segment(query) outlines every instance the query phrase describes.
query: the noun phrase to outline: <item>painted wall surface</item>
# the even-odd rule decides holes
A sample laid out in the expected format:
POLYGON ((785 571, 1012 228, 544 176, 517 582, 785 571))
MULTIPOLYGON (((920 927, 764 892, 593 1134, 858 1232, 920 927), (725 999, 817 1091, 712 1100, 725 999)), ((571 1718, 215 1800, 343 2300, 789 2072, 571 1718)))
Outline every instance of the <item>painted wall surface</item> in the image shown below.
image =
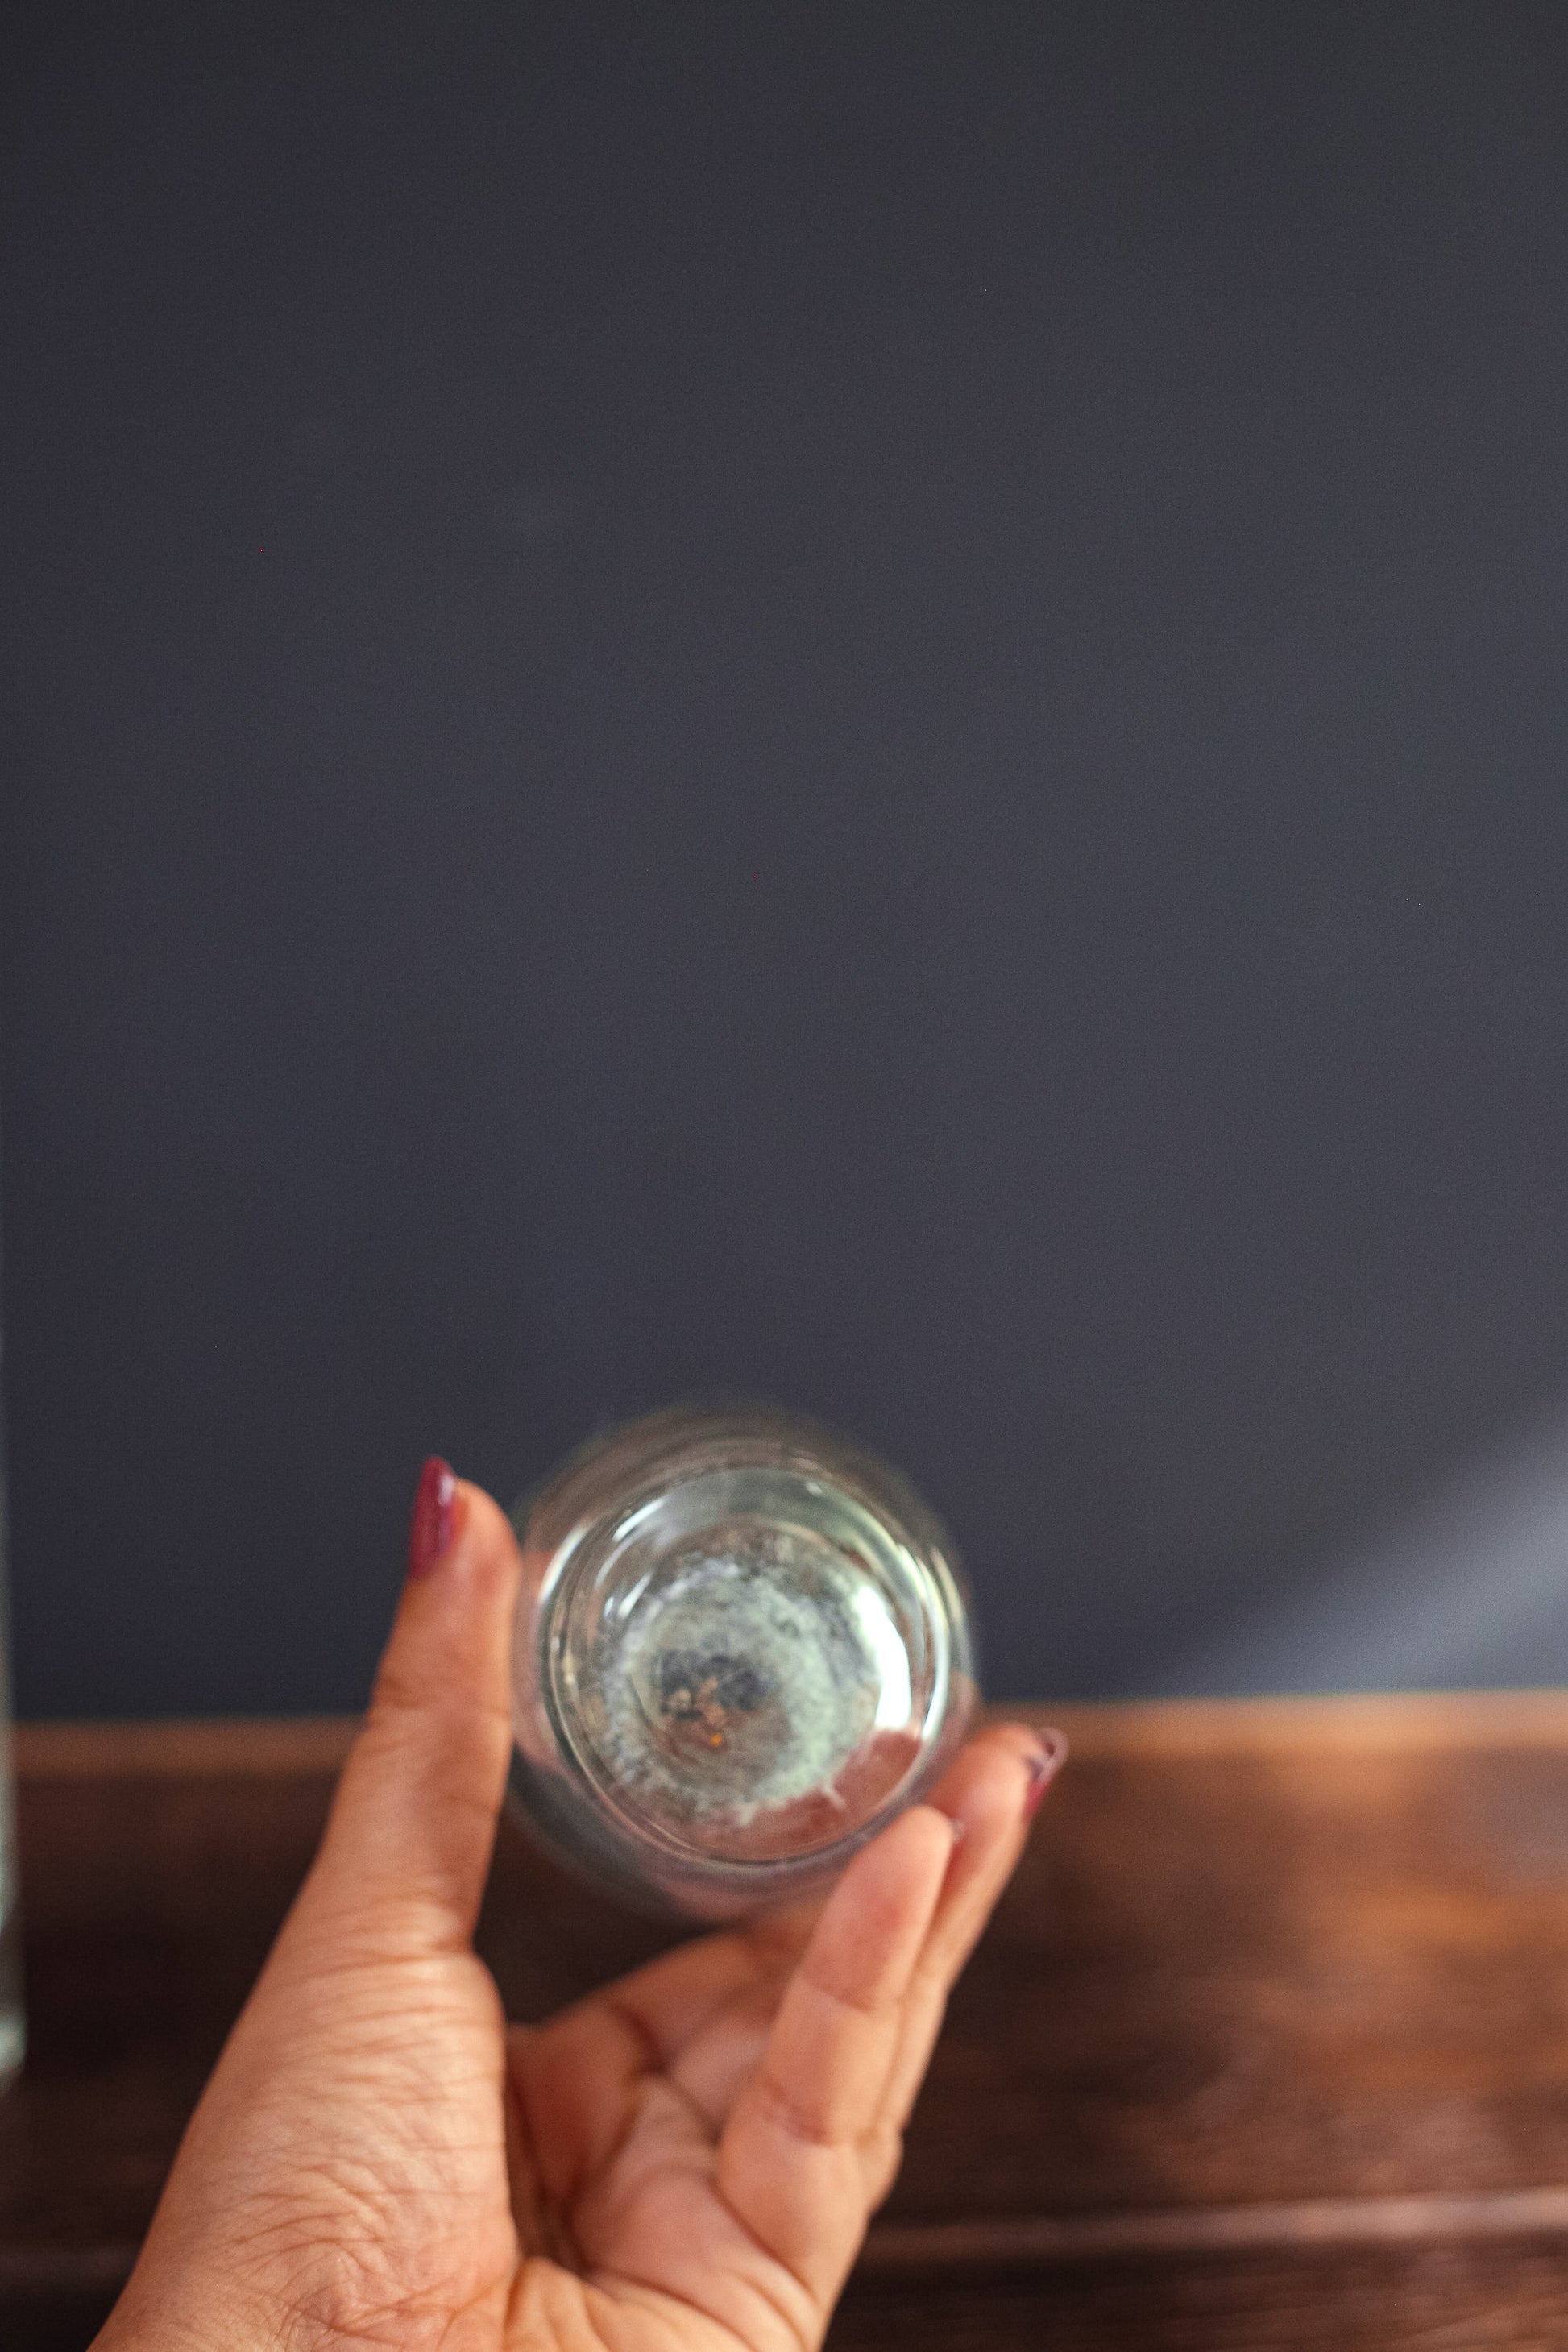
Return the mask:
POLYGON ((821 2, 336 0, 249 8, 14 0, 4 37, 5 768, 0 919, 5 1341, 18 1700, 34 1715, 337 1708, 361 1700, 396 1583, 408 1494, 427 1450, 510 1496, 595 1423, 693 1390, 739 1387, 817 1411, 893 1454, 948 1516, 971 1565, 1001 1695, 1564 1678, 1568 1655, 1568 11, 1542 0, 821 2))

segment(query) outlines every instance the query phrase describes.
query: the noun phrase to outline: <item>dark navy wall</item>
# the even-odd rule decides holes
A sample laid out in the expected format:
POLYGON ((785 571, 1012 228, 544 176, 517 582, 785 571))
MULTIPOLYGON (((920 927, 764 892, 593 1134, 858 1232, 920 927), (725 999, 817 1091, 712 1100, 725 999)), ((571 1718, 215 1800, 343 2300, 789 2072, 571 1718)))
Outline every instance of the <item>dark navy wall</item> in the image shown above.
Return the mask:
POLYGON ((34 1714, 340 1707, 362 1696, 395 1583, 408 1490, 429 1448, 507 1495, 601 1419, 716 1384, 762 1391, 837 1419, 901 1460, 950 1517, 973 1568, 1000 1692, 1568 1675, 1568 1446, 1553 1451, 1568 1382, 1568 18, 1552 0, 676 5, 375 0, 245 7, 13 3, 5 102, 5 762, 0 1049, 16 1681, 34 1714), (1426 1562, 1454 1605, 1436 1647, 1426 1562))

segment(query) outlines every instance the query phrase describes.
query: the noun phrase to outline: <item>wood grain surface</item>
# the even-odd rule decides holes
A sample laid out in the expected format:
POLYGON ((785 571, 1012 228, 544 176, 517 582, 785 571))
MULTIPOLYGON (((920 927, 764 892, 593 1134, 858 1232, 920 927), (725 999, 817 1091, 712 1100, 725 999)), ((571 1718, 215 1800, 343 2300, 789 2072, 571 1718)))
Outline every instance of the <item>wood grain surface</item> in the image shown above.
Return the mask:
MULTIPOLYGON (((877 2223, 833 2336, 835 2347, 1020 2346, 1288 2352, 1288 2347, 1561 2346, 1568 2342, 1568 1695, 1062 1709, 1074 1751, 1007 1899, 957 1992, 893 2198, 877 2223)), ((0 2346, 12 2352, 80 2352, 125 2272, 192 2103, 310 1853, 351 1726, 322 1723, 24 1727, 17 1744, 32 2056, 22 2083, 0 2103, 0 2346)), ((596 1901, 504 1825, 479 1938, 514 2015, 538 2015, 658 1949, 668 1932, 596 1901)))

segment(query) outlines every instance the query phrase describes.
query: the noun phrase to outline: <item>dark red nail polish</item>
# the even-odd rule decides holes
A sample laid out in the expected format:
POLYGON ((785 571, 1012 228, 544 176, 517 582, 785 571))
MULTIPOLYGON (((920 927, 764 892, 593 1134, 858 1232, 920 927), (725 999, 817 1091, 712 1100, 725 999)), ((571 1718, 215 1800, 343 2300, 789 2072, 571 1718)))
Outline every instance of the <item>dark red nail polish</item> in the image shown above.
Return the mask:
POLYGON ((451 1466, 440 1457, 431 1457, 425 1463, 416 1493, 411 1525, 407 1574, 415 1580, 431 1573, 448 1549, 452 1540, 456 1481, 451 1466))
POLYGON ((1037 1734, 1037 1751, 1026 1759, 1029 1781, 1024 1808, 1026 1819, 1033 1817, 1068 1754, 1068 1744, 1065 1734, 1052 1727, 1037 1734))

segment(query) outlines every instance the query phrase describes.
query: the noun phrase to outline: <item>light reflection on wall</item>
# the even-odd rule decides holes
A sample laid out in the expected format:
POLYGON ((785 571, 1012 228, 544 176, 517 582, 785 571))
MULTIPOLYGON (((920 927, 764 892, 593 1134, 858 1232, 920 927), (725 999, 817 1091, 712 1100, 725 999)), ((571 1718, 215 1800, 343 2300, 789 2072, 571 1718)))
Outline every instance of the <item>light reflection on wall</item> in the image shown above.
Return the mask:
POLYGON ((1542 1685, 1568 1681, 1568 1406, 1566 1402, 1548 1421, 1441 1487, 1396 1520, 1284 1594, 1264 1601, 1176 1655, 1147 1685, 1165 1693, 1211 1694, 1542 1685))

